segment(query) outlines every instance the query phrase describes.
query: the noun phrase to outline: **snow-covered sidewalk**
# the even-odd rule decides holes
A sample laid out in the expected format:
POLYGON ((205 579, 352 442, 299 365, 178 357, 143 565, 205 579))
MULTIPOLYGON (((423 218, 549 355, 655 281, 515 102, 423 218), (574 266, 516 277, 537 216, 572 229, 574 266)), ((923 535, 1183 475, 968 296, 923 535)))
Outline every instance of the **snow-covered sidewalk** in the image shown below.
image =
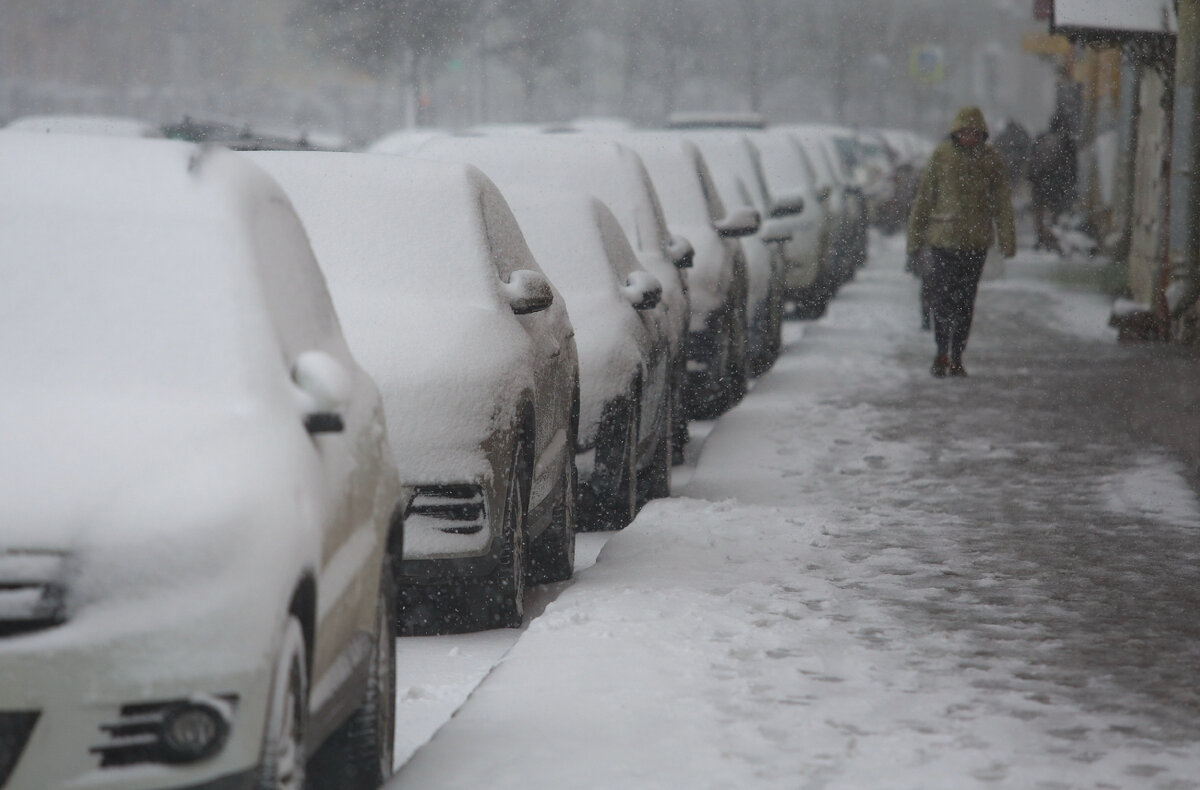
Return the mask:
POLYGON ((1200 703, 1194 684, 1200 664, 1200 509, 1177 461, 1125 428, 1122 401, 1104 388, 1136 368, 1138 351, 1117 347, 1104 326, 1104 300, 1034 278, 1044 261, 1020 259, 983 287, 966 380, 933 380, 927 373, 933 342, 917 328, 915 282, 904 273, 898 239, 875 239, 871 262, 818 323, 789 326, 789 345, 775 369, 708 435, 696 472, 671 500, 652 503, 531 625, 489 678, 397 777, 396 788, 846 788, 1200 788, 1200 703))

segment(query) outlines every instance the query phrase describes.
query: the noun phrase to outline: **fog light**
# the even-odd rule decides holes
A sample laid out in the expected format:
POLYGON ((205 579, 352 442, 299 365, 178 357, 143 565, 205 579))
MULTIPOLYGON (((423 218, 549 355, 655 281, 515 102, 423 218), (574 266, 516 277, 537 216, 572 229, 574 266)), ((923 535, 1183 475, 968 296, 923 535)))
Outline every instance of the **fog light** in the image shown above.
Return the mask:
POLYGON ((213 756, 222 746, 228 733, 230 717, 227 705, 223 705, 221 700, 194 699, 170 709, 165 715, 162 725, 163 748, 173 762, 194 762, 213 756))

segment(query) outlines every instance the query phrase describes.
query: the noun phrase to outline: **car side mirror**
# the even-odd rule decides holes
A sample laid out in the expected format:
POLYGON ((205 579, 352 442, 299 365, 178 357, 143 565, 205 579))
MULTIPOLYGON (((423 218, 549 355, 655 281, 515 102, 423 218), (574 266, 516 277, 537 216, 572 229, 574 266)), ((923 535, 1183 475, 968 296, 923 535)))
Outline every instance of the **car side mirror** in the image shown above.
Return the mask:
POLYGON ((543 273, 531 270, 524 269, 515 271, 511 274, 508 282, 503 285, 513 312, 518 315, 525 315, 546 310, 553 304, 554 296, 550 282, 543 273))
POLYGON ((345 428, 342 412, 350 400, 351 384, 348 372, 336 358, 324 351, 310 350, 300 354, 293 363, 291 375, 304 416, 305 429, 311 434, 343 432, 345 428))
POLYGON ((675 268, 680 269, 685 269, 690 268, 694 265, 695 250, 690 241, 683 237, 678 235, 672 235, 671 239, 668 245, 668 252, 671 261, 675 268))
POLYGON ((661 302, 663 291, 662 283, 652 274, 644 270, 635 270, 629 274, 623 287, 622 292, 636 310, 642 311, 653 309, 661 302))
POLYGON ((797 215, 803 212, 805 205, 805 201, 802 193, 798 192, 784 194, 773 199, 770 211, 770 216, 774 218, 779 218, 797 215))
POLYGON ((828 201, 832 194, 832 187, 827 184, 822 184, 817 191, 817 197, 820 202, 824 202, 828 201))
POLYGON ((769 222, 764 224, 763 228, 759 235, 759 239, 765 244, 785 244, 793 238, 792 232, 778 222, 769 222))
POLYGON ((762 223, 761 214, 753 207, 741 206, 722 219, 714 222, 714 227, 721 238, 739 238, 751 235, 759 231, 762 223))

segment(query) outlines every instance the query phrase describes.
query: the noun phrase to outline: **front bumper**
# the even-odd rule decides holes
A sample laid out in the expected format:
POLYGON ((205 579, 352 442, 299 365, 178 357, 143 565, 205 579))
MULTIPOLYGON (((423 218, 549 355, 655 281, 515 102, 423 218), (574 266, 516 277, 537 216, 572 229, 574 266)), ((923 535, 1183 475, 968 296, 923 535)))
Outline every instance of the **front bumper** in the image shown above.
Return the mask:
POLYGON ((112 615, 138 619, 138 611, 102 611, 42 632, 0 639, 0 713, 36 712, 36 720, 3 790, 241 790, 259 764, 273 663, 270 659, 272 630, 259 630, 260 651, 252 649, 242 629, 227 629, 221 639, 219 623, 231 621, 231 610, 219 606, 199 615, 193 607, 181 610, 172 626, 131 627, 130 621, 110 622, 112 615), (123 733, 141 711, 197 696, 211 696, 233 701, 229 732, 221 749, 210 758, 183 766, 140 757, 123 733))

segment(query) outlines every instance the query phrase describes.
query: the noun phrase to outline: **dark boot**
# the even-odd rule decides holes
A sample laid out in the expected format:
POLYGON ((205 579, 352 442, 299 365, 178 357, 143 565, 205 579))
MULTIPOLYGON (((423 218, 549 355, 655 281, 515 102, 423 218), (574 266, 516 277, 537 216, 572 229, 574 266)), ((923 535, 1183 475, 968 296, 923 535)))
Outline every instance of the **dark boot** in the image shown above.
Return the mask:
POLYGON ((946 377, 949 367, 949 361, 947 355, 938 355, 935 359, 931 367, 931 373, 934 377, 941 378, 946 377))
POLYGON ((947 371, 948 375, 955 377, 967 377, 967 372, 962 364, 961 360, 955 360, 950 362, 947 371))

